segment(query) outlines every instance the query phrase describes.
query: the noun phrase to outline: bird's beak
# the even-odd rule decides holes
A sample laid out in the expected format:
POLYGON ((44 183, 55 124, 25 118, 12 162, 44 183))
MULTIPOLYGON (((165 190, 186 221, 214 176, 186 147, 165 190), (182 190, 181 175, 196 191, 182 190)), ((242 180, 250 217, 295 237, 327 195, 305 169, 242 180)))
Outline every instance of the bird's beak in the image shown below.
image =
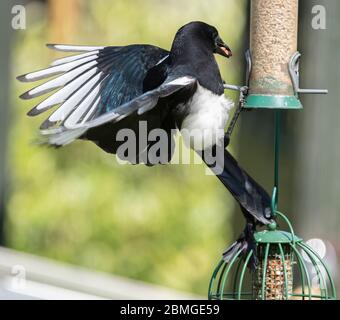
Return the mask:
POLYGON ((223 56, 229 58, 232 56, 232 52, 230 48, 226 45, 220 37, 217 37, 215 44, 215 48, 214 52, 223 56))

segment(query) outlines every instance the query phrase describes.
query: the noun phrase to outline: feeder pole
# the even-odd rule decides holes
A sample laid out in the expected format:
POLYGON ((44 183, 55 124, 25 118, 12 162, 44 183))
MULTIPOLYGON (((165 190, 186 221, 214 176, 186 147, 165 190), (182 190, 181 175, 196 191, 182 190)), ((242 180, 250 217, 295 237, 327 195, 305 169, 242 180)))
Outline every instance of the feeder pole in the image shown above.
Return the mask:
MULTIPOLYGON (((290 67, 291 58, 297 51, 298 15, 298 0, 251 0, 250 27, 250 41, 251 63, 252 67, 249 80, 249 93, 244 107, 249 108, 275 109, 274 162, 274 184, 272 196, 272 210, 276 216, 279 190, 279 161, 281 121, 281 109, 301 109, 302 106, 298 98, 298 94, 293 82, 290 67)), ((268 243, 265 251, 258 248, 259 265, 253 276, 253 298, 258 299, 287 299, 292 293, 293 281, 291 260, 289 252, 280 247, 282 252, 277 251, 273 246, 271 251, 268 243)), ((276 223, 269 227, 275 231, 276 223)))
POLYGON ((274 184, 272 200, 272 210, 275 215, 276 210, 277 210, 279 194, 279 171, 280 149, 281 127, 281 111, 276 109, 275 114, 275 128, 274 149, 274 184))

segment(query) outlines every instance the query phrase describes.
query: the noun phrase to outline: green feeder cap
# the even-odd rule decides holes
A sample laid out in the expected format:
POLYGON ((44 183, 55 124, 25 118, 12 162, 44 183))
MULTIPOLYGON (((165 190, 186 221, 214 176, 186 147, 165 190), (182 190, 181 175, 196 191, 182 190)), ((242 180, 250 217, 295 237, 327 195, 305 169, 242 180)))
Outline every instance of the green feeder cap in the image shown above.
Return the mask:
POLYGON ((295 242, 300 242, 303 240, 302 239, 296 236, 294 236, 290 233, 285 231, 277 230, 263 230, 265 231, 255 232, 254 236, 256 243, 290 243, 294 241, 295 242))
POLYGON ((286 95, 272 95, 254 94, 250 94, 246 99, 245 106, 243 107, 251 109, 255 108, 270 109, 302 109, 303 107, 299 99, 295 95, 290 96, 286 95))

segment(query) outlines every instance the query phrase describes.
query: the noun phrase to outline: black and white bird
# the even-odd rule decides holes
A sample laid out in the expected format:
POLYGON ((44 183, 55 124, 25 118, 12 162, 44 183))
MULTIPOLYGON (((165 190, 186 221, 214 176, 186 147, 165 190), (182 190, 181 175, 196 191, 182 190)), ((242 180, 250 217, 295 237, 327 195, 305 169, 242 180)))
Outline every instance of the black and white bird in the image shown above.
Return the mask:
MULTIPOLYGON (((199 152, 203 158, 207 149, 222 147, 224 156, 220 163, 224 172, 216 174, 239 203, 248 221, 244 236, 225 253, 226 260, 236 250, 249 250, 249 240, 256 224, 268 224, 271 220, 270 199, 267 193, 241 168, 225 148, 223 130, 227 124, 229 111, 233 106, 233 102, 224 95, 223 81, 213 53, 219 54, 228 58, 232 55, 230 48, 223 42, 215 27, 202 22, 190 22, 179 29, 175 36, 170 51, 151 45, 103 46, 48 45, 49 48, 61 51, 79 53, 55 60, 50 67, 18 77, 19 81, 30 82, 54 77, 21 95, 21 99, 31 99, 48 93, 52 93, 27 113, 31 116, 36 116, 52 108, 56 108, 41 125, 40 132, 46 143, 56 146, 63 146, 77 139, 90 140, 108 153, 116 153, 123 142, 115 138, 119 130, 129 128, 139 137, 139 122, 146 121, 148 133, 154 129, 163 129, 167 134, 168 145, 173 147, 173 129, 187 130, 193 132, 188 141, 189 146, 199 152)), ((151 164, 146 152, 155 143, 149 140, 145 148, 139 149, 130 162, 151 164)), ((171 160, 173 148, 169 146, 164 163, 171 160)))
MULTIPOLYGON (((175 37, 170 52, 152 45, 133 45, 118 47, 113 46, 101 47, 58 45, 48 45, 48 47, 61 51, 76 51, 85 53, 70 56, 54 61, 49 68, 17 77, 21 81, 28 82, 58 76, 20 95, 22 99, 30 99, 60 89, 35 106, 27 115, 35 116, 58 105, 58 108, 40 125, 41 133, 49 144, 60 146, 67 144, 78 138, 92 141, 106 151, 114 153, 122 142, 113 140, 120 128, 131 128, 137 133, 139 121, 146 121, 149 132, 154 128, 171 129, 185 129, 196 134, 188 142, 192 144, 195 139, 197 145, 203 147, 204 132, 214 134, 220 129, 224 129, 228 119, 228 112, 233 106, 233 102, 225 97, 222 79, 213 52, 228 57, 232 56, 231 50, 220 38, 216 29, 202 22, 192 22, 180 28, 175 37)), ((218 141, 223 141, 223 133, 218 137, 211 137, 218 141)), ((131 162, 141 162, 137 159, 131 159, 131 162)), ((209 147, 207 138, 205 147, 209 147)))

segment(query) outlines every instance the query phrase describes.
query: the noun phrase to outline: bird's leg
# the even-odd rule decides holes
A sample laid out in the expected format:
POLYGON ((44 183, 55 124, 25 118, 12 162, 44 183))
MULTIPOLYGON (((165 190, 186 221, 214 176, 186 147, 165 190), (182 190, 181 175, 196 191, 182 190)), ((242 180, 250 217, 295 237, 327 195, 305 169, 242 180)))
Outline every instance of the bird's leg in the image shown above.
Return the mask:
POLYGON ((246 224, 246 225, 243 231, 237 240, 228 248, 224 251, 223 256, 224 261, 228 263, 234 258, 236 254, 241 251, 244 260, 248 255, 251 250, 252 252, 251 258, 248 265, 248 268, 253 271, 255 270, 258 264, 258 260, 256 248, 256 243, 254 238, 254 234, 256 230, 256 224, 248 218, 246 224))
POLYGON ((253 253, 250 260, 249 264, 249 268, 253 271, 255 270, 258 265, 258 259, 257 255, 256 244, 254 236, 254 234, 256 231, 256 227, 255 223, 251 222, 248 219, 247 221, 244 232, 245 232, 245 239, 247 243, 246 252, 246 257, 251 250, 253 253))
POLYGON ((243 109, 245 103, 245 99, 247 95, 248 91, 248 87, 244 86, 239 88, 239 92, 240 92, 238 105, 236 109, 232 119, 226 132, 224 138, 224 146, 225 148, 229 145, 231 136, 232 133, 237 121, 240 114, 243 109))

